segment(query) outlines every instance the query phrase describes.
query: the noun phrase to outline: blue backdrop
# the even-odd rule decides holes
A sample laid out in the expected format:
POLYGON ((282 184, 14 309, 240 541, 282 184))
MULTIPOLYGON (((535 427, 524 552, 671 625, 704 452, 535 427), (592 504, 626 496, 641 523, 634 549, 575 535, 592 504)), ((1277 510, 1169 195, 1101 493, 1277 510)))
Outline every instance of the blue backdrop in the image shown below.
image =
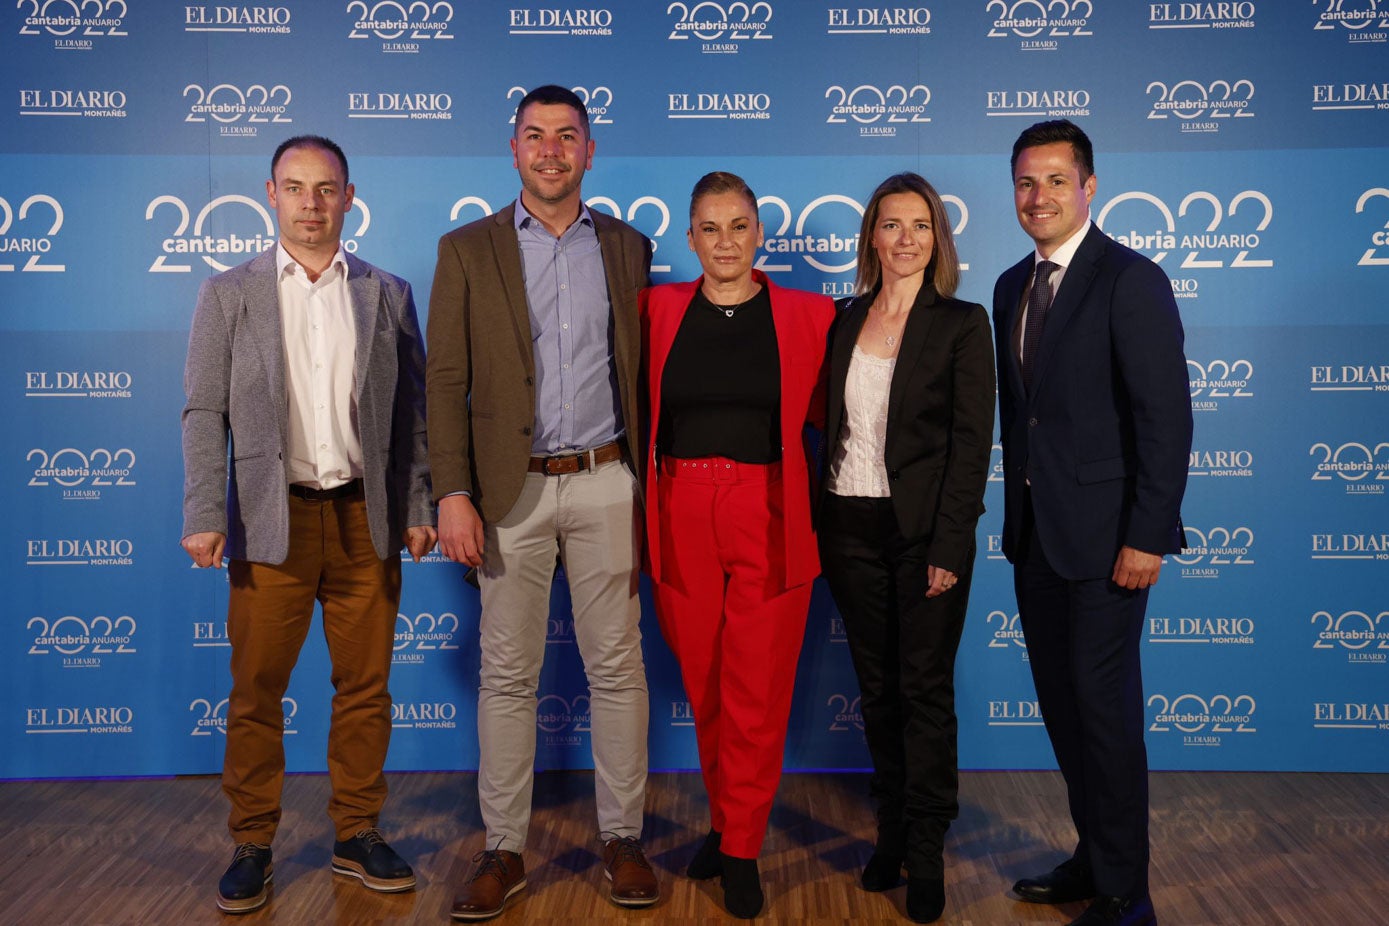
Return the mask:
MULTIPOLYGON (((850 290, 862 201, 887 173, 917 169, 947 196, 964 265, 962 296, 987 303, 996 274, 1031 249, 1013 215, 1006 156, 1016 133, 1036 119, 1071 116, 1096 139, 1099 186, 1092 214, 1106 232, 1157 260, 1170 276, 1186 326, 1196 432, 1185 511, 1189 551, 1168 558, 1144 639, 1150 756, 1154 768, 1362 770, 1389 769, 1389 320, 1389 2, 1382 0, 1193 3, 1108 0, 924 0, 914 5, 612 0, 596 6, 373 0, 240 5, 144 0, 19 0, 0 15, 0 410, 10 435, 0 462, 0 501, 7 512, 0 564, 0 778, 209 772, 220 768, 228 681, 224 573, 192 570, 180 547, 179 413, 187 329, 199 281, 272 245, 276 234, 262 191, 274 145, 292 133, 326 133, 346 147, 359 196, 347 224, 347 248, 412 281, 423 315, 438 235, 503 206, 519 189, 506 144, 522 89, 553 81, 574 87, 588 103, 598 150, 585 189, 590 206, 623 216, 654 240, 657 282, 698 274, 683 238, 689 186, 708 169, 735 170, 759 193, 767 239, 759 265, 781 283, 840 296, 850 290)), ((475 768, 478 595, 438 556, 406 568, 393 679, 392 769, 475 768)), ((1002 495, 995 466, 958 675, 962 765, 971 768, 1051 768, 999 541, 1002 495)), ((840 621, 826 592, 816 587, 785 758, 791 768, 866 767, 856 689, 840 621)), ((538 732, 543 767, 589 766, 587 700, 562 581, 555 588, 538 732)), ((693 730, 675 665, 652 620, 648 597, 644 621, 651 692, 653 769, 696 766, 693 730)), ((285 703, 290 768, 322 770, 330 689, 322 637, 312 634, 285 703)))

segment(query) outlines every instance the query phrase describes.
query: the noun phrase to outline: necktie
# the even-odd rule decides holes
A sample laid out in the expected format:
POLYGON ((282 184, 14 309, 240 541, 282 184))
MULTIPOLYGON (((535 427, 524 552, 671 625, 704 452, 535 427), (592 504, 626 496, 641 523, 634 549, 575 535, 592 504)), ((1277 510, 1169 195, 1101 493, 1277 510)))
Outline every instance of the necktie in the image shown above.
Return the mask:
POLYGON ((1043 260, 1036 263, 1033 285, 1029 295, 1022 350, 1022 369, 1024 385, 1030 389, 1034 357, 1039 345, 1046 314, 1052 301, 1052 292, 1050 284, 1050 276, 1060 266, 1052 262, 1043 260))

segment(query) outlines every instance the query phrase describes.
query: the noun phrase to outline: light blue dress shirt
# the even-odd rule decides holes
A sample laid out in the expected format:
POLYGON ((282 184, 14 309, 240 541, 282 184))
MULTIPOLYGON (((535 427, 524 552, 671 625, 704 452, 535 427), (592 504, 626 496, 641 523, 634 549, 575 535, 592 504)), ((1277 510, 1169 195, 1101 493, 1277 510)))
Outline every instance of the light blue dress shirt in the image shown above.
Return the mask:
POLYGON ((558 239, 526 211, 519 197, 515 209, 515 225, 521 254, 531 330, 536 383, 536 415, 533 430, 532 454, 549 455, 577 452, 606 444, 621 436, 624 430, 616 375, 611 309, 599 240, 587 208, 582 206, 579 218, 558 239))

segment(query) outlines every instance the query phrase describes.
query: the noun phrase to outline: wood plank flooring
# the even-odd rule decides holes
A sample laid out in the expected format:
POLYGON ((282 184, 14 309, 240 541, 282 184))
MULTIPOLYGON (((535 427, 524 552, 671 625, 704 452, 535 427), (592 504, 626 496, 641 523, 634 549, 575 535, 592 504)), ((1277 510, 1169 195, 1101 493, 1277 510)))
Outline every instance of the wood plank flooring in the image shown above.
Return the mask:
MULTIPOLYGON (((324 811, 328 790, 325 776, 292 776, 287 780, 272 899, 263 910, 236 918, 215 909, 214 887, 230 858, 223 799, 215 776, 158 780, 0 783, 0 923, 14 926, 196 924, 441 924, 481 842, 475 775, 460 773, 393 774, 383 833, 415 867, 421 886, 409 895, 378 895, 329 872, 332 832, 324 811)), ((1367 926, 1389 922, 1389 775, 1185 773, 1152 774, 1153 893, 1162 926, 1367 926)), ((658 906, 626 911, 609 904, 594 849, 592 773, 558 772, 538 775, 527 867, 529 885, 495 924, 685 924, 735 921, 722 911, 717 881, 694 883, 679 873, 708 826, 702 784, 693 773, 651 776, 645 842, 664 889, 658 906)), ((859 890, 856 875, 873 847, 866 776, 854 774, 797 774, 785 776, 761 862, 768 903, 761 924, 904 924, 904 888, 880 895, 859 890)), ((947 841, 947 926, 1038 926, 1067 923, 1083 906, 1049 908, 1016 902, 1005 893, 1014 878, 1043 871, 1062 858, 1072 840, 1059 775, 1042 772, 981 772, 962 775, 962 812, 947 841)))

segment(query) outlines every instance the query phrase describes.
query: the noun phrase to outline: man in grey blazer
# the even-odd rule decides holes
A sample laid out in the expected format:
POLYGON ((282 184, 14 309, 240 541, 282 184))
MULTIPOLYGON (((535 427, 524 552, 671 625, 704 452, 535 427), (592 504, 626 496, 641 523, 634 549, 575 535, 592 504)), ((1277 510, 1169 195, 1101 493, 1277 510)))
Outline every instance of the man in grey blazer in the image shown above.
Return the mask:
POLYGON ((355 193, 339 146, 318 136, 295 136, 276 149, 265 190, 279 221, 278 246, 203 283, 190 332, 182 421, 185 470, 183 546, 198 567, 218 567, 229 556, 228 634, 232 648, 223 789, 231 804, 229 829, 237 850, 218 888, 217 905, 227 913, 245 913, 265 904, 273 871, 270 846, 278 826, 284 768, 282 699, 318 600, 321 604, 335 690, 327 754, 332 793, 328 810, 337 832, 331 869, 380 892, 413 889, 414 874, 375 829, 387 789, 383 768, 391 729, 388 679, 400 593, 402 541, 417 561, 435 545, 434 516, 427 466, 421 337, 409 284, 342 251, 339 234, 355 193))
POLYGON ((523 189, 516 203, 442 237, 430 300, 427 381, 431 470, 439 505, 441 553, 478 569, 481 592, 478 790, 487 843, 452 910, 455 920, 481 920, 495 915, 526 884, 522 859, 531 808, 539 683, 556 555, 564 562, 573 608, 575 635, 589 683, 599 835, 611 901, 624 906, 646 906, 658 900, 659 887, 640 846, 647 761, 648 701, 639 627, 637 501, 639 328, 637 294, 647 281, 652 247, 643 235, 616 219, 584 207, 580 187, 594 150, 583 103, 565 87, 545 86, 532 91, 519 103, 511 148, 523 189))

